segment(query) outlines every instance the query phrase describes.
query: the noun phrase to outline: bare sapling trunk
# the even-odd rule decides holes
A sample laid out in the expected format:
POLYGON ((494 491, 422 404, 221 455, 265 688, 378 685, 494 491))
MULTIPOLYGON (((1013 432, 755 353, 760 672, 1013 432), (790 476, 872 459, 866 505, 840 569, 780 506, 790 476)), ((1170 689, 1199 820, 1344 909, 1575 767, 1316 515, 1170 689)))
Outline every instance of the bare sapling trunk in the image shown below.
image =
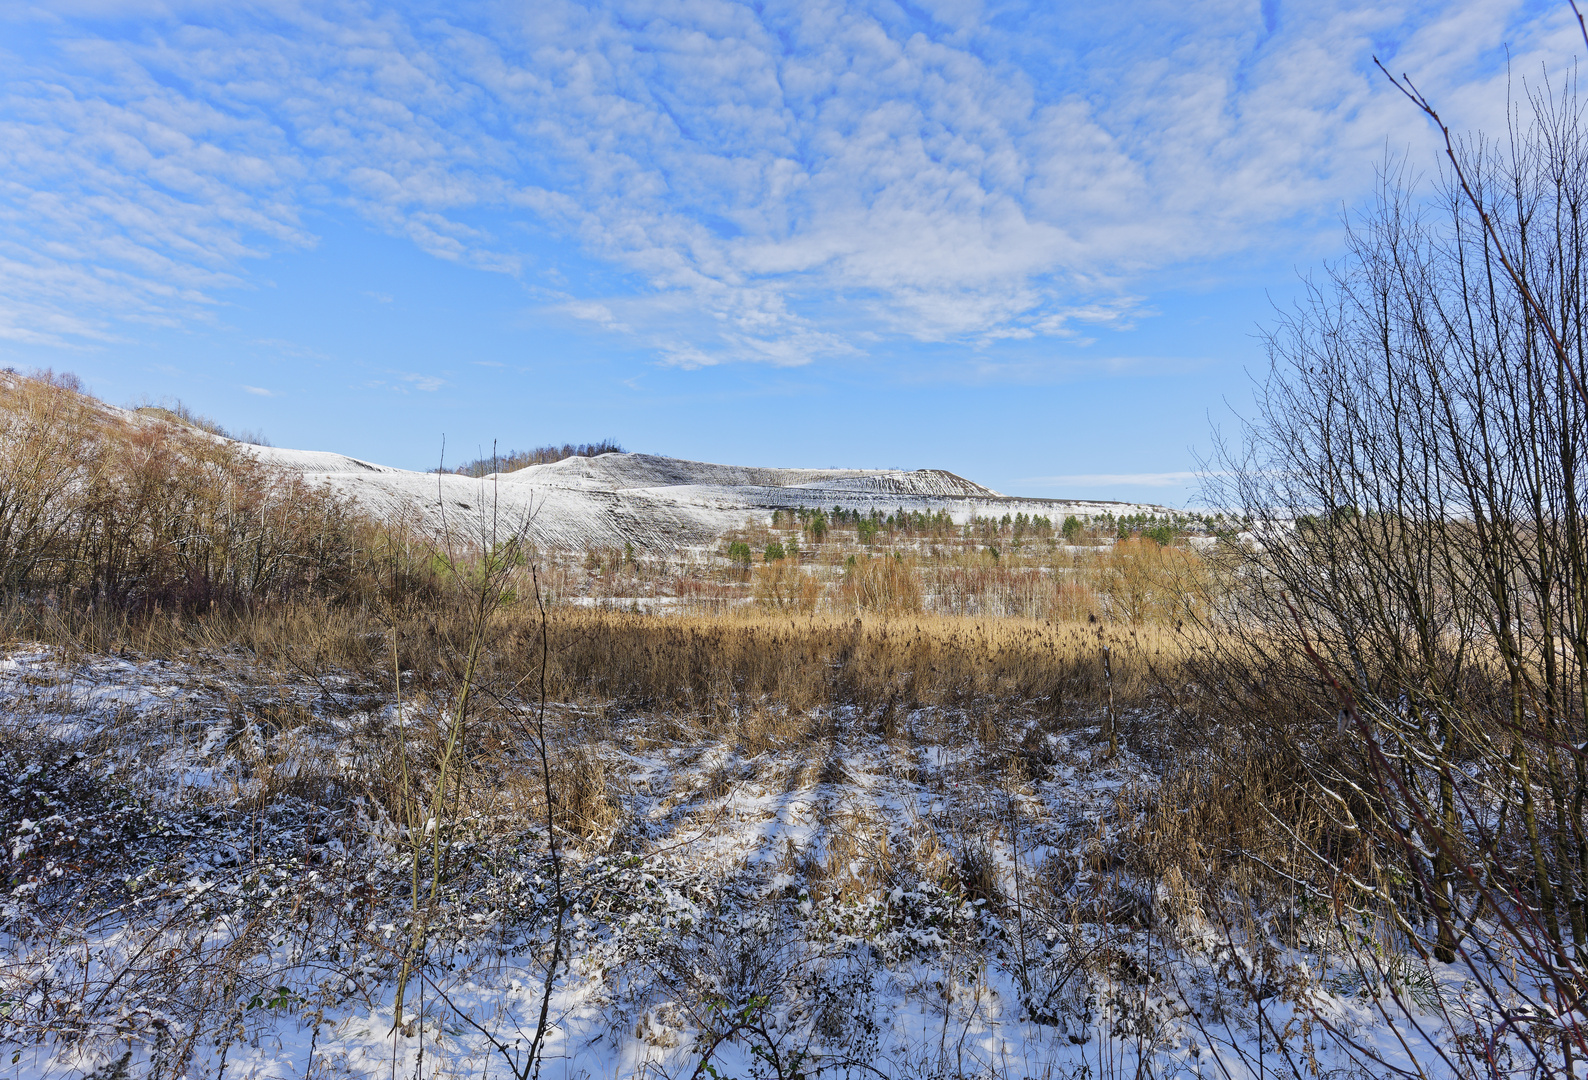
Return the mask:
MULTIPOLYGON (((439 907, 447 870, 447 856, 456 826, 455 818, 462 799, 463 751, 482 674, 491 621, 507 595, 509 578, 516 566, 528 522, 523 522, 504 540, 495 510, 499 500, 493 490, 491 517, 464 546, 447 523, 438 472, 438 503, 442 516, 442 533, 434 557, 443 557, 447 574, 464 611, 465 635, 461 651, 462 668, 445 714, 446 720, 423 822, 410 820, 409 831, 414 887, 412 924, 399 971, 394 1010, 394 1026, 400 1025, 408 982, 424 963, 430 930, 439 907), (428 883, 421 890, 420 861, 423 848, 428 846, 430 861, 428 883)), ((404 724, 399 726, 405 807, 420 805, 411 792, 404 724)), ((401 684, 394 651, 394 678, 401 684)))
POLYGON ((1111 646, 1103 646, 1102 651, 1102 661, 1107 698, 1105 717, 1105 736, 1107 744, 1106 756, 1108 760, 1113 760, 1118 754, 1118 741, 1111 659, 1111 646))
POLYGON ((538 1080, 548 1031, 549 1009, 564 943, 564 925, 568 905, 564 895, 561 860, 556 841, 553 786, 551 777, 545 720, 547 699, 546 675, 549 656, 549 636, 547 612, 539 581, 538 568, 532 567, 531 572, 539 623, 541 653, 536 718, 536 740, 541 766, 545 819, 545 835, 553 877, 556 911, 552 937, 552 950, 545 977, 537 1025, 528 1054, 528 1060, 533 1066, 533 1079, 538 1080))

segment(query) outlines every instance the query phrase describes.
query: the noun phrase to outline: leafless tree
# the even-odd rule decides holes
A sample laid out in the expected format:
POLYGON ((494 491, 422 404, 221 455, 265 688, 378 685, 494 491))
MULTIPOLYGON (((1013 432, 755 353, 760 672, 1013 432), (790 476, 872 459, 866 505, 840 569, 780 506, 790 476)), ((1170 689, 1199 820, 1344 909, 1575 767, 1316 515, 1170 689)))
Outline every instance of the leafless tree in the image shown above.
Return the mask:
POLYGON ((1429 195, 1404 162, 1385 166, 1372 207, 1348 223, 1346 257, 1315 280, 1266 337, 1272 367, 1239 438, 1221 442, 1207 472, 1207 496, 1251 528, 1223 546, 1226 593, 1205 615, 1212 669, 1251 707, 1292 716, 1287 746, 1306 761, 1339 843, 1314 853, 1336 881, 1336 908, 1373 909, 1421 956, 1467 963, 1487 991, 1495 1037, 1526 1036, 1542 1070, 1571 1074, 1571 1059, 1588 1051, 1575 1010, 1588 979, 1588 519, 1588 137, 1575 73, 1562 81, 1548 74, 1513 100, 1502 135, 1452 136, 1431 104, 1404 75, 1391 80, 1438 125, 1447 152, 1429 195), (1527 960, 1513 986, 1496 976, 1499 951, 1527 960))

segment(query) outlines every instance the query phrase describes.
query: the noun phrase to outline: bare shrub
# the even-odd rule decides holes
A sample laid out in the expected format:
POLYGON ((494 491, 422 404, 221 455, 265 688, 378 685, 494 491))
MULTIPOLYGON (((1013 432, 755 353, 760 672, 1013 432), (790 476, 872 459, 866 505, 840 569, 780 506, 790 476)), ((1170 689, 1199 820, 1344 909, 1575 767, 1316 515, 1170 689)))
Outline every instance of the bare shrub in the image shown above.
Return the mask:
POLYGON ((887 615, 905 615, 919 613, 922 607, 922 592, 914 558, 907 560, 899 554, 877 558, 868 556, 847 567, 839 587, 839 595, 843 603, 863 611, 887 615))
POLYGON ((755 566, 751 573, 754 599, 762 606, 770 609, 808 614, 814 610, 821 596, 821 585, 813 575, 800 569, 794 560, 780 558, 755 566))
POLYGON ((237 444, 188 425, 155 418, 140 423, 124 421, 81 393, 75 381, 46 373, 38 377, 0 376, 0 480, 0 587, 73 591, 120 608, 206 609, 214 605, 347 591, 355 577, 357 515, 345 500, 290 473, 266 466, 237 444))
POLYGON ((105 433, 104 426, 73 377, 46 372, 32 378, 0 373, 0 587, 12 588, 60 576, 53 565, 83 515, 105 433))
MULTIPOLYGON (((1226 698, 1291 712, 1288 753, 1316 797, 1311 812, 1275 814, 1293 834, 1334 908, 1361 911, 1390 955, 1465 965, 1482 1000, 1463 1021, 1475 1034, 1444 1065, 1487 1074, 1511 1049, 1543 1074, 1570 1073, 1588 1052, 1588 1033, 1575 1006, 1588 988, 1581 963, 1588 954, 1588 594, 1582 506, 1588 494, 1588 361, 1578 315, 1587 297, 1588 150, 1579 88, 1574 80, 1530 88, 1516 102, 1503 138, 1455 139, 1411 83, 1395 83, 1444 136, 1445 170, 1429 201, 1404 170, 1387 168, 1374 206, 1350 225, 1347 254, 1268 335, 1272 370, 1239 446, 1224 444, 1207 485, 1215 503, 1254 525, 1250 541, 1225 544, 1226 602, 1205 612, 1205 684, 1226 698), (1514 1001, 1548 1022, 1519 1025, 1514 1001), (1513 957, 1508 974, 1496 975, 1494 956, 1513 957)), ((1363 985, 1395 985, 1376 946, 1354 952, 1363 985)))
POLYGON ((1118 620, 1136 625, 1148 622, 1171 622, 1195 614, 1191 609, 1200 598, 1207 595, 1209 583, 1202 558, 1188 548, 1161 544, 1151 539, 1135 537, 1120 540, 1100 559, 1097 591, 1104 599, 1111 614, 1118 620))

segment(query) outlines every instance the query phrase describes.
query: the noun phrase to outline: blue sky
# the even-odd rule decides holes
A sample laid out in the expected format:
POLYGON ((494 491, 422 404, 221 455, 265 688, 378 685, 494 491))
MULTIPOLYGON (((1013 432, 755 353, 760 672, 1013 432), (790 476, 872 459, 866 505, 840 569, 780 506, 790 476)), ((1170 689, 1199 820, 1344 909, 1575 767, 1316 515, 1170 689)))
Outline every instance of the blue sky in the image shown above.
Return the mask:
POLYGON ((1370 66, 1373 53, 1412 75, 1459 130, 1504 124, 1507 56, 1517 79, 1566 70, 1583 45, 1568 7, 1551 3, 1003 3, 681 2, 412 4, 60 0, 0 6, 0 364, 74 371, 109 401, 176 396, 231 427, 262 429, 277 445, 330 449, 414 469, 502 447, 614 437, 628 448, 738 464, 944 467, 1013 494, 1186 502, 1210 426, 1250 399, 1247 373, 1265 367, 1257 328, 1340 243, 1340 214, 1363 203, 1387 151, 1437 171, 1429 129, 1370 66))

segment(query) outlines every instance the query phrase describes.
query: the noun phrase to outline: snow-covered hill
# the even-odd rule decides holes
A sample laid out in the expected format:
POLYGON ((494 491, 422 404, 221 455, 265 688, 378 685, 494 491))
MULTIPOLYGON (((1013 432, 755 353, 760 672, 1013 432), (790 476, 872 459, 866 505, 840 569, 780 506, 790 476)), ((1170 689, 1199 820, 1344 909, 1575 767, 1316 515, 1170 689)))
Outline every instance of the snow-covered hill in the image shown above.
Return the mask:
POLYGON ((658 551, 711 543, 728 530, 768 516, 775 509, 805 508, 926 512, 946 511, 961 524, 973 517, 1023 513, 1050 516, 1163 512, 1165 508, 1142 504, 1012 498, 943 470, 791 469, 719 465, 637 453, 612 453, 593 458, 576 457, 481 479, 395 469, 332 453, 250 446, 262 460, 301 472, 312 482, 326 484, 379 514, 417 513, 429 528, 448 526, 472 537, 497 522, 498 536, 525 523, 530 538, 542 546, 574 548, 632 545, 641 550, 658 551))

